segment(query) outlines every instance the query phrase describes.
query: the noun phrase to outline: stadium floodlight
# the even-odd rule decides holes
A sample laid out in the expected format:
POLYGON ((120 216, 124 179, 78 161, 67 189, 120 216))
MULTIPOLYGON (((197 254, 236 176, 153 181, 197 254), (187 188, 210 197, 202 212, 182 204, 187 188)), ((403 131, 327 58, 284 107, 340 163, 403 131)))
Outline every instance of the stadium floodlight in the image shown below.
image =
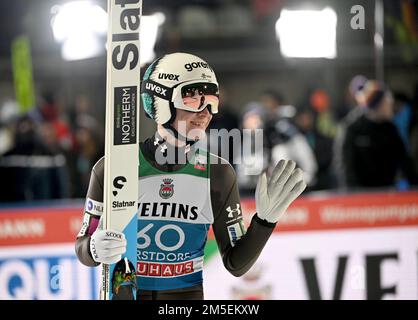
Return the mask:
POLYGON ((86 34, 77 38, 71 37, 65 40, 62 44, 61 53, 64 60, 80 60, 94 57, 100 55, 104 50, 103 44, 99 40, 98 38, 91 34, 86 34))
POLYGON ((52 28, 54 37, 57 42, 62 43, 61 53, 64 60, 77 60, 89 58, 97 56, 104 51, 104 46, 100 44, 100 37, 105 37, 107 30, 107 14, 104 9, 98 5, 88 1, 72 1, 58 6, 54 6, 50 11, 54 15, 51 21, 52 28))
POLYGON ((165 15, 158 12, 148 16, 142 16, 140 36, 141 38, 141 45, 140 49, 141 61, 141 65, 148 63, 154 60, 155 56, 154 47, 157 39, 159 27, 164 23, 165 19, 165 15))
MULTIPOLYGON (((57 42, 62 44, 61 50, 61 54, 64 60, 78 60, 90 58, 98 56, 105 52, 105 40, 108 26, 107 15, 106 11, 98 5, 88 1, 73 1, 60 5, 56 5, 51 8, 52 17, 51 22, 54 37, 57 42)), ((141 59, 141 64, 145 64, 152 61, 155 57, 154 48, 157 38, 159 27, 165 22, 165 17, 163 13, 155 13, 152 15, 146 16, 142 16, 140 37, 141 35, 141 45, 140 49, 141 59)))
POLYGON ((281 52, 284 57, 310 58, 327 58, 332 59, 337 56, 336 47, 336 35, 337 15, 333 9, 328 7, 321 10, 294 10, 282 9, 280 17, 275 24, 276 36, 280 42, 281 52))

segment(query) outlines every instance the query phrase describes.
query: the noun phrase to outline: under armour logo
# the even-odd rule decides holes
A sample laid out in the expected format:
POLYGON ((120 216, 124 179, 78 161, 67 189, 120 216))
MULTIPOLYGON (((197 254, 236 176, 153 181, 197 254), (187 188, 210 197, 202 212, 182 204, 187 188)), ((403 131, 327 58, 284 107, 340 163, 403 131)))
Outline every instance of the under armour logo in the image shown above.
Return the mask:
POLYGON ((155 138, 154 142, 154 146, 155 146, 159 145, 159 141, 161 141, 157 138, 155 138))
POLYGON ((160 152, 164 153, 167 149, 167 147, 164 143, 164 145, 161 145, 160 148, 160 152))
POLYGON ((235 209, 231 209, 231 206, 227 207, 226 210, 228 213, 228 218, 233 218, 235 212, 238 217, 241 214, 240 205, 238 202, 235 209))

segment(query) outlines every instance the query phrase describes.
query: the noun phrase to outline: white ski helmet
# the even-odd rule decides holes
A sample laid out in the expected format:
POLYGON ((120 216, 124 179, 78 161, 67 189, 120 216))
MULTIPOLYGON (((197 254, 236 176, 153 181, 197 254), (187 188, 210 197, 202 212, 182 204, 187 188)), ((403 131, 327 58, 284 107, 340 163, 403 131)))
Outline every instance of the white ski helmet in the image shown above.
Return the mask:
POLYGON ((154 120, 159 124, 164 125, 169 125, 174 119, 176 115, 176 109, 181 109, 193 112, 199 112, 207 107, 211 113, 218 113, 219 95, 218 85, 214 71, 208 63, 195 55, 180 52, 178 53, 168 54, 154 61, 147 69, 144 75, 141 87, 141 91, 142 105, 147 116, 154 120), (196 98, 191 102, 192 97, 190 92, 198 92, 201 94, 196 94, 196 98))

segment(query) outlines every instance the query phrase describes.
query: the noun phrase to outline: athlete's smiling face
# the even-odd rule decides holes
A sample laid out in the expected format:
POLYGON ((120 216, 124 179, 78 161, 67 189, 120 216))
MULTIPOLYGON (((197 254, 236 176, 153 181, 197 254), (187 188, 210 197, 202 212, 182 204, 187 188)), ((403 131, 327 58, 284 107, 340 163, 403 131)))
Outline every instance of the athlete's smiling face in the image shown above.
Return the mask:
POLYGON ((200 112, 191 112, 179 109, 176 110, 176 116, 173 126, 178 132, 184 136, 186 132, 188 138, 192 140, 201 139, 204 137, 205 131, 209 124, 212 118, 212 116, 207 108, 206 108, 200 112))

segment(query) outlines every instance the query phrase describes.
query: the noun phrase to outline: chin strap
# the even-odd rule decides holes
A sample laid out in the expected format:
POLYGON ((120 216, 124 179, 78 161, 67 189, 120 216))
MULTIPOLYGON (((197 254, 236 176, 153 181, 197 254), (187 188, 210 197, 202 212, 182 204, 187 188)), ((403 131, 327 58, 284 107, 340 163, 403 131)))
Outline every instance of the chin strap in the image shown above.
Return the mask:
POLYGON ((186 143, 186 149, 188 144, 189 148, 190 147, 194 145, 198 140, 192 140, 180 134, 171 124, 167 123, 165 124, 163 124, 163 126, 174 138, 178 140, 186 143))

